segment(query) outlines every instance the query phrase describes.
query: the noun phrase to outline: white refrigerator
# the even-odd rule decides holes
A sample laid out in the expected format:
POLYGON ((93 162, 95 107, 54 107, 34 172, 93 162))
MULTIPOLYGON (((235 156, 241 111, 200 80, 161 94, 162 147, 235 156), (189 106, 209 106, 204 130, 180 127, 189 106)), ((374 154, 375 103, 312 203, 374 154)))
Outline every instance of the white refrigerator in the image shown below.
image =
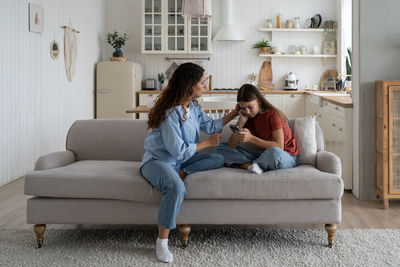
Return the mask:
POLYGON ((128 61, 123 62, 113 61, 103 61, 98 63, 97 62, 96 79, 96 118, 100 119, 103 118, 135 118, 133 114, 126 113, 127 110, 136 107, 137 104, 136 97, 137 92, 141 90, 142 72, 141 65, 137 63, 128 61))

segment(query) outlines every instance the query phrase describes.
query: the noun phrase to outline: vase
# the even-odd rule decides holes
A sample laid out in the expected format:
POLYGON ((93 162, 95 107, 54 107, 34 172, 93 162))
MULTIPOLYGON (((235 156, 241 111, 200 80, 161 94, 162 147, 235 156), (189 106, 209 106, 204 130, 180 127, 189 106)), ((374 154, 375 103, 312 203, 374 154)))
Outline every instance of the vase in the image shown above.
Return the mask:
POLYGON ((261 47, 260 50, 261 54, 268 54, 269 52, 269 47, 261 47))
POLYGON ((123 57, 123 53, 121 49, 122 48, 115 48, 115 51, 113 53, 113 57, 123 57))

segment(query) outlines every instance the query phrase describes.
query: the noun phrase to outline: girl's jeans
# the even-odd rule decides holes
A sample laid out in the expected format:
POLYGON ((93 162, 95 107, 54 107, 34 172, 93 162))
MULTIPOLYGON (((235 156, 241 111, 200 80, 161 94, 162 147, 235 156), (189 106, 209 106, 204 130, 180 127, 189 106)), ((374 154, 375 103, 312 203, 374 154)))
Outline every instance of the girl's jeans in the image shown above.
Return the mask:
POLYGON ((224 155, 225 165, 230 167, 235 164, 240 165, 246 163, 257 163, 263 171, 283 169, 295 167, 297 164, 297 156, 293 156, 287 152, 281 149, 276 147, 272 147, 267 149, 263 151, 261 150, 257 151, 249 150, 239 146, 237 148, 233 148, 229 146, 225 143, 221 143, 217 148, 217 153, 224 155))

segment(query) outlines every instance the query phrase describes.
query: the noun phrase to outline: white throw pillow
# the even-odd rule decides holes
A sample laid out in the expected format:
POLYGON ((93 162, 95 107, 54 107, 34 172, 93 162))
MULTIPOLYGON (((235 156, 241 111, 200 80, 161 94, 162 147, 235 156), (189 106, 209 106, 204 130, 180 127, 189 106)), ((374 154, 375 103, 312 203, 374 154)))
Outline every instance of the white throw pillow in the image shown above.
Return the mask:
POLYGON ((294 124, 294 134, 299 152, 298 159, 298 164, 304 164, 315 165, 315 163, 317 152, 316 132, 315 125, 315 116, 309 116, 304 118, 296 118, 294 124))

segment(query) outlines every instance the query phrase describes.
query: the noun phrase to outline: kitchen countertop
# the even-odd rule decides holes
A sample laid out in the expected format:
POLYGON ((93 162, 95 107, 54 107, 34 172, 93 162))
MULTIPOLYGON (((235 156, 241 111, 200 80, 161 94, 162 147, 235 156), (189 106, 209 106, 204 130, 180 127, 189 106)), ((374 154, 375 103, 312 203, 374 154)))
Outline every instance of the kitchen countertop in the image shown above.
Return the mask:
POLYGON ((350 96, 321 96, 323 100, 325 100, 332 103, 345 108, 353 108, 353 104, 352 99, 350 96))
MULTIPOLYGON (((345 108, 353 108, 353 104, 352 99, 350 96, 321 96, 322 99, 345 108)), ((325 93, 323 92, 329 93, 326 91, 319 91, 293 90, 295 91, 287 90, 262 90, 260 91, 264 94, 291 94, 289 95, 296 94, 308 94, 308 95, 313 93, 316 92, 325 93)), ((236 91, 206 91, 205 94, 235 94, 238 92, 236 91)), ((163 91, 157 90, 143 90, 138 92, 140 93, 138 94, 159 94, 163 91)), ((328 91, 331 92, 333 91, 328 91)))

